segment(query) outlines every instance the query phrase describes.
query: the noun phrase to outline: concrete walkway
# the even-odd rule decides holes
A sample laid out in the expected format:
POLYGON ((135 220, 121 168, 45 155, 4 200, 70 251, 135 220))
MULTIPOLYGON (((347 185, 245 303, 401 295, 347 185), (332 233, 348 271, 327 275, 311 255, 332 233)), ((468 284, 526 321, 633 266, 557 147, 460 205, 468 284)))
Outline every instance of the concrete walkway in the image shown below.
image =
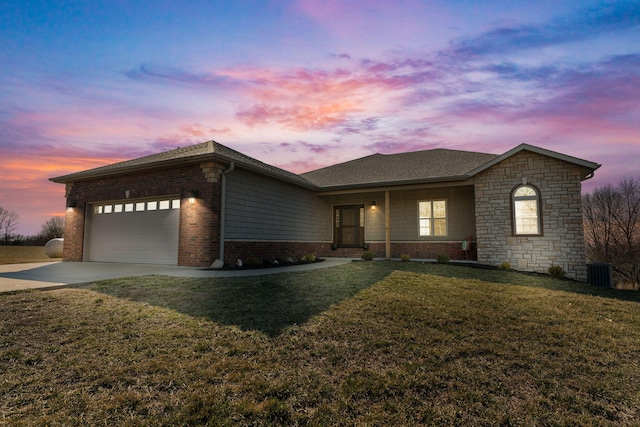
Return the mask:
POLYGON ((229 270, 208 270, 201 268, 158 265, 87 262, 55 262, 0 265, 0 292, 48 288, 123 277, 154 275, 163 275, 175 277, 200 278, 239 277, 267 275, 287 272, 306 271, 336 266, 351 262, 351 258, 329 258, 317 263, 259 269, 229 270))

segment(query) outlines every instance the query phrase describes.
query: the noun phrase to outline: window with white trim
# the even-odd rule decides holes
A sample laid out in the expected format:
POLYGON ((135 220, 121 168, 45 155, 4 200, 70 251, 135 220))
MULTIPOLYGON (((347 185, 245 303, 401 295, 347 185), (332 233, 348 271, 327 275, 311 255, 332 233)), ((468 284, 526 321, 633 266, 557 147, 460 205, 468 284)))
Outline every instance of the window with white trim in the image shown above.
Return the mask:
POLYGON ((539 195, 537 190, 533 187, 529 185, 523 185, 516 188, 512 195, 513 223, 514 235, 541 235, 540 208, 539 195))
POLYGON ((447 205, 445 200, 434 200, 430 201, 418 201, 419 223, 419 236, 447 236, 447 205))

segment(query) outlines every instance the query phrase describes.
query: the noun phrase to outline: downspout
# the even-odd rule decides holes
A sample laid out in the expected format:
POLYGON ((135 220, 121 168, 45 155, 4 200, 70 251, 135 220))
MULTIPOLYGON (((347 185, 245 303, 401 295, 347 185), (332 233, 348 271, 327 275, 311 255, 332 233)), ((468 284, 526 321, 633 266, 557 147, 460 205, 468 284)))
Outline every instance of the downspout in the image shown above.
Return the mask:
POLYGON ((220 215, 219 245, 219 255, 218 259, 224 263, 224 255, 225 227, 226 205, 226 175, 231 172, 235 170, 235 162, 231 161, 228 168, 222 172, 221 177, 221 192, 220 215))

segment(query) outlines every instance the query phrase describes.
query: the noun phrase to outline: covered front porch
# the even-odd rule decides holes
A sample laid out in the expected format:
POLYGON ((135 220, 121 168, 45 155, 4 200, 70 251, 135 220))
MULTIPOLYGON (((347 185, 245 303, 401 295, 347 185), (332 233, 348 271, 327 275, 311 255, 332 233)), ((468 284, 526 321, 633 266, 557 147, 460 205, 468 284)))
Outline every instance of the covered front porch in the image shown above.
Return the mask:
POLYGON ((471 181, 459 183, 450 183, 411 185, 373 189, 369 188, 328 192, 320 194, 332 208, 333 233, 332 256, 349 257, 360 257, 365 250, 372 251, 375 257, 385 259, 400 258, 402 254, 414 259, 437 259, 444 256, 451 260, 461 260, 470 261, 477 260, 475 229, 474 189, 471 181))

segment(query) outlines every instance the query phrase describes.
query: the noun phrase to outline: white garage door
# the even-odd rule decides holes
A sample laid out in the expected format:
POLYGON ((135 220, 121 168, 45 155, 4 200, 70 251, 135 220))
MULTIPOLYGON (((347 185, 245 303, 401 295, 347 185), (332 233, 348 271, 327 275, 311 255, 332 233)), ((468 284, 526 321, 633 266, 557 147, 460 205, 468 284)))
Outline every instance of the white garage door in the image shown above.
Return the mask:
POLYGON ((84 259, 88 261, 177 265, 180 206, 180 199, 167 198, 163 199, 132 202, 94 204, 88 211, 84 259))

